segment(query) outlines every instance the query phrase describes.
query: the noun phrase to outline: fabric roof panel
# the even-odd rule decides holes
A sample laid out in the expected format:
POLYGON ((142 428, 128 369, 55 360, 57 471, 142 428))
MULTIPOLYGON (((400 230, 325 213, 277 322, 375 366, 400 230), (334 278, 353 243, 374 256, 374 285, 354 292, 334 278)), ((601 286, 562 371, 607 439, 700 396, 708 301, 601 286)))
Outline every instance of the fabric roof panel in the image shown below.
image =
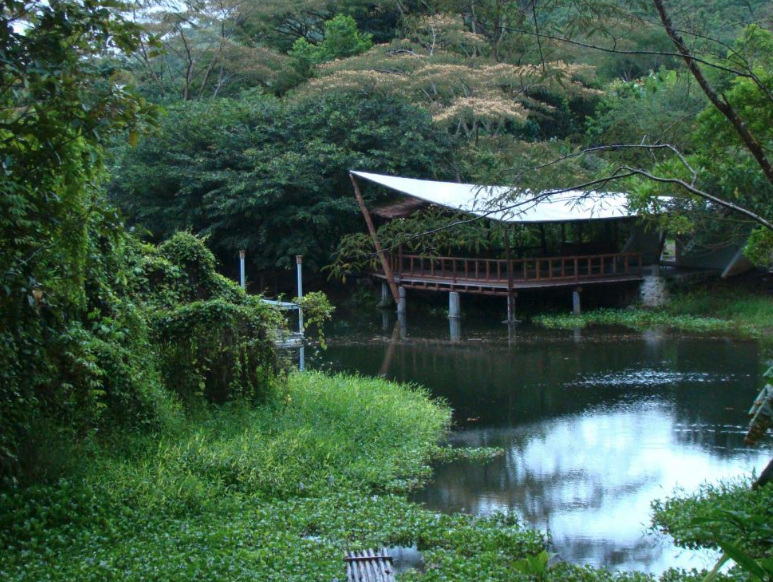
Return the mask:
POLYGON ((513 223, 561 222, 621 218, 636 216, 628 210, 628 200, 626 194, 606 194, 594 197, 580 190, 551 194, 546 192, 534 197, 525 196, 511 201, 501 202, 497 200, 513 190, 508 186, 485 186, 397 177, 351 170, 353 175, 400 193, 441 206, 502 222, 513 223))

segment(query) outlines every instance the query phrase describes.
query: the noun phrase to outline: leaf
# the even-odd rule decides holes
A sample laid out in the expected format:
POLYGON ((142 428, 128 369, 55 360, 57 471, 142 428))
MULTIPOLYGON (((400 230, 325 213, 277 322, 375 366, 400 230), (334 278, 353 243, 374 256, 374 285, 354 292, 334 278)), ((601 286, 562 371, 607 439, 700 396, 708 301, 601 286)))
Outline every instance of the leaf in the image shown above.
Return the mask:
POLYGON ((719 541, 718 544, 723 551, 745 571, 760 579, 764 579, 766 575, 765 571, 758 565, 756 561, 752 558, 736 543, 729 543, 719 541))

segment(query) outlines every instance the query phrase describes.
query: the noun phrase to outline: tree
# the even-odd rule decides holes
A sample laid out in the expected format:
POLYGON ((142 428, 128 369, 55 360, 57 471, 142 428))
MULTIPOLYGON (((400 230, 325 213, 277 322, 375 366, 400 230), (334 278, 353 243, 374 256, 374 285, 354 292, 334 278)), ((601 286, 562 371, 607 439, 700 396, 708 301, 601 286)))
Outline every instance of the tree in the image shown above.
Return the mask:
POLYGON ((237 100, 219 99, 204 103, 179 104, 171 108, 158 136, 146 140, 135 149, 127 149, 118 162, 111 187, 112 197, 135 223, 150 229, 159 239, 182 227, 209 236, 213 248, 230 261, 239 249, 246 249, 260 271, 290 269, 295 254, 306 255, 304 264, 314 271, 327 264, 339 237, 362 226, 348 179, 348 170, 356 168, 424 176, 430 167, 441 173, 448 167, 448 148, 427 113, 395 97, 381 99, 333 95, 314 101, 284 103, 269 97, 254 95, 237 100))
POLYGON ((310 43, 304 38, 297 39, 289 53, 296 61, 296 67, 303 76, 307 77, 311 75, 313 66, 331 60, 349 57, 360 54, 370 49, 372 45, 372 35, 362 34, 357 30, 357 22, 350 16, 338 15, 324 24, 324 35, 322 41, 316 45, 310 43))
POLYGON ((162 0, 149 0, 135 3, 128 12, 144 32, 137 50, 130 53, 129 70, 138 80, 145 93, 159 101, 203 99, 220 95, 233 95, 243 88, 259 86, 272 91, 281 91, 294 81, 288 72, 289 58, 267 47, 244 39, 240 32, 242 27, 252 16, 257 9, 256 4, 245 0, 188 0, 181 2, 162 0))
POLYGON ((77 346, 79 332, 69 325, 85 317, 90 293, 99 290, 85 285, 94 264, 88 255, 103 237, 109 241, 117 219, 100 204, 100 183, 105 179, 103 147, 113 137, 122 136, 134 144, 155 110, 115 78, 103 75, 95 60, 102 54, 137 51, 140 41, 140 30, 112 10, 118 5, 109 0, 55 0, 40 2, 10 0, 4 4, 0 17, 0 157, 2 164, 0 179, 0 351, 0 475, 16 463, 20 439, 43 408, 58 399, 71 407, 90 402, 96 386, 73 386, 69 370, 90 365, 88 357, 77 346))
MULTIPOLYGON (((707 109, 698 120, 705 126, 713 119, 720 124, 710 131, 711 139, 695 140, 693 149, 683 152, 673 143, 644 134, 635 142, 597 143, 567 151, 558 158, 541 160, 530 167, 522 167, 518 174, 519 188, 514 189, 513 197, 524 188, 543 189, 546 183, 552 182, 551 188, 561 190, 577 188, 576 174, 571 185, 554 178, 562 162, 576 162, 572 167, 580 170, 581 186, 602 191, 606 188, 621 188, 614 182, 629 179, 628 189, 643 193, 637 200, 642 210, 653 210, 662 215, 663 202, 650 194, 686 194, 675 199, 673 210, 697 205, 737 214, 769 231, 773 228, 773 208, 770 204, 773 169, 770 160, 771 138, 766 123, 773 101, 771 88, 773 84, 767 51, 769 33, 758 26, 750 26, 734 46, 696 32, 689 32, 675 25, 662 0, 652 0, 651 7, 658 20, 655 24, 637 15, 643 26, 658 26, 675 48, 665 53, 644 48, 631 51, 575 40, 563 34, 544 35, 541 31, 524 31, 553 41, 605 52, 649 55, 655 53, 680 59, 706 101, 707 109), (729 154, 737 160, 746 160, 753 165, 746 167, 761 180, 760 186, 741 193, 737 188, 720 188, 716 180, 727 174, 713 160, 721 160, 729 154), (692 48, 685 40, 685 34, 697 40, 692 48), (726 152, 711 151, 711 147, 725 146, 726 152), (604 156, 602 163, 594 163, 592 157, 604 156), (715 140, 718 130, 726 140, 715 140), (702 161, 713 161, 705 167, 698 164, 702 161)), ((588 3, 592 7, 605 6, 604 1, 588 3)), ((564 170, 563 177, 578 173, 564 170)), ((744 188, 752 185, 747 176, 744 188)))
POLYGON ((445 128, 453 135, 477 138, 482 131, 486 135, 499 135, 512 125, 521 126, 530 118, 549 118, 556 109, 549 96, 551 92, 559 92, 570 97, 589 98, 598 94, 584 82, 592 77, 592 69, 586 66, 555 62, 544 66, 501 63, 485 56, 490 50, 482 36, 468 31, 461 19, 450 15, 436 15, 415 20, 409 25, 409 38, 377 46, 362 55, 325 64, 316 69, 316 78, 298 90, 298 99, 314 99, 326 93, 364 93, 370 95, 406 95, 417 105, 428 109, 437 124, 445 128))

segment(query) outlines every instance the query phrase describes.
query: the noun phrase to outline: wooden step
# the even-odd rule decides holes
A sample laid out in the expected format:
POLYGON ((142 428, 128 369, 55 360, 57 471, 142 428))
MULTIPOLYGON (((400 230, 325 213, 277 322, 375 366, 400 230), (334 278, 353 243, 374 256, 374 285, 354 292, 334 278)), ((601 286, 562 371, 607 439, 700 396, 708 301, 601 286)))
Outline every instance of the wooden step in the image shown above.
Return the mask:
POLYGON ((348 552, 344 560, 346 564, 347 582, 395 582, 394 572, 392 564, 392 558, 385 549, 381 549, 375 550, 370 549, 362 551, 348 552))

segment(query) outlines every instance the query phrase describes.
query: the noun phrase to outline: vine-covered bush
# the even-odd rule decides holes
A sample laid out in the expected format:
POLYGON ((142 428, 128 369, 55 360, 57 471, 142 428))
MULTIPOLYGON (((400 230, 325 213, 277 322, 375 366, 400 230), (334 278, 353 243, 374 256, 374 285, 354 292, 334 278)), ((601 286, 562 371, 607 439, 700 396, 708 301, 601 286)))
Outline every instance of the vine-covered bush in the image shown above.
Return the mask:
POLYGON ((202 239, 181 231, 155 249, 147 245, 140 269, 144 301, 148 308, 153 343, 157 348, 160 370, 165 385, 189 403, 200 396, 211 402, 222 402, 235 398, 257 399, 268 391, 279 370, 279 362, 274 345, 275 331, 282 326, 282 320, 274 309, 246 295, 237 284, 217 273, 215 258, 202 239))
POLYGON ((205 301, 198 301, 167 311, 158 311, 152 318, 155 342, 159 350, 162 374, 166 386, 175 391, 186 401, 201 397, 213 402, 223 402, 236 398, 245 398, 252 401, 267 393, 277 375, 279 364, 274 344, 274 333, 268 322, 276 321, 276 326, 280 325, 272 309, 257 302, 234 304, 222 299, 213 299, 205 301))
POLYGON ((274 330, 281 326, 281 318, 270 308, 249 297, 235 284, 217 273, 214 257, 202 240, 182 232, 157 247, 139 242, 103 216, 92 217, 87 227, 82 301, 66 302, 51 283, 25 304, 17 305, 0 332, 0 476, 5 480, 26 476, 35 480, 51 470, 57 454, 51 450, 52 440, 65 443, 111 433, 111 428, 123 431, 157 430, 180 419, 180 401, 190 405, 202 398, 214 402, 243 398, 253 401, 271 389, 281 369, 273 341, 274 330))

